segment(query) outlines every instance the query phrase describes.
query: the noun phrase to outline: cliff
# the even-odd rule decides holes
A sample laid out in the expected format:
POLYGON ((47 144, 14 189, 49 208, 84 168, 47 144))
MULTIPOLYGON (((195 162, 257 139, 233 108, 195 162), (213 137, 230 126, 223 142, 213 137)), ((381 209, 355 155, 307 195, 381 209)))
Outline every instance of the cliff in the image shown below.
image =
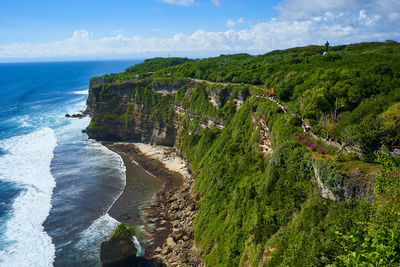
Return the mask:
POLYGON ((250 95, 249 89, 237 90, 233 88, 207 85, 207 84, 186 79, 169 79, 148 79, 135 82, 130 82, 115 84, 96 79, 91 80, 87 102, 87 111, 92 117, 91 123, 86 130, 89 137, 97 140, 134 141, 169 146, 174 146, 177 134, 184 124, 193 121, 198 121, 200 128, 213 127, 223 127, 225 121, 223 108, 227 109, 234 105, 237 109, 250 95))
POLYGON ((88 130, 89 137, 104 140, 131 140, 172 146, 190 162, 193 171, 194 187, 190 193, 197 200, 193 234, 196 246, 201 249, 205 266, 298 266, 395 265, 400 262, 398 239, 400 235, 399 161, 389 152, 399 145, 400 72, 399 57, 400 45, 393 43, 366 43, 335 47, 325 56, 321 55, 318 47, 295 48, 256 56, 242 54, 195 60, 167 67, 157 59, 158 67, 147 69, 152 60, 146 62, 146 78, 135 80, 131 78, 142 75, 140 63, 134 68, 135 72, 127 72, 110 77, 93 79, 87 106, 93 117, 88 130), (275 87, 276 96, 265 97, 260 87, 268 88, 275 87), (361 147, 355 153, 330 144, 361 147), (309 133, 304 126, 305 121, 313 129, 309 133))

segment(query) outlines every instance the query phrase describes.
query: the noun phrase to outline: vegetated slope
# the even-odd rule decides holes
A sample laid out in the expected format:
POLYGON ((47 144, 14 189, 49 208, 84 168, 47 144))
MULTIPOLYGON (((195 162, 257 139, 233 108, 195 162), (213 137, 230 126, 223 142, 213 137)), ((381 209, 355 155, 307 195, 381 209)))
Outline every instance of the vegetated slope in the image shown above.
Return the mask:
POLYGON ((382 113, 391 107, 389 113, 398 112, 400 108, 392 105, 400 100, 400 44, 390 41, 383 43, 363 43, 331 47, 327 55, 322 56, 323 47, 317 46, 300 47, 281 51, 277 50, 263 55, 253 56, 245 54, 223 55, 219 57, 195 60, 181 59, 185 63, 176 65, 179 60, 175 58, 165 59, 156 58, 130 68, 124 73, 116 75, 113 79, 118 80, 136 75, 145 76, 149 72, 154 72, 153 77, 166 77, 170 72, 175 76, 197 78, 211 81, 241 83, 259 85, 269 88, 273 87, 280 100, 287 103, 295 112, 308 119, 315 131, 322 136, 334 139, 347 144, 358 144, 367 154, 371 154, 383 144, 392 149, 400 141, 396 134, 400 129, 382 113), (169 64, 173 66, 165 68, 169 64))
MULTIPOLYGON (((318 134, 361 146, 365 154, 363 158, 328 147, 302 133, 300 120, 284 112, 273 102, 253 95, 236 111, 233 97, 216 109, 209 103, 209 96, 225 88, 200 85, 182 87, 173 94, 164 95, 147 85, 134 101, 147 104, 152 117, 169 124, 164 112, 157 113, 157 109, 164 110, 175 105, 184 106, 174 146, 191 161, 195 178, 195 192, 201 197, 199 213, 195 222, 195 238, 198 246, 204 250, 204 261, 209 266, 245 265, 250 266, 322 266, 328 264, 354 266, 361 264, 383 265, 398 265, 400 261, 400 217, 400 163, 387 151, 376 152, 384 144, 392 150, 399 145, 400 131, 400 45, 392 42, 358 44, 335 47, 325 56, 321 56, 322 48, 313 46, 272 52, 264 55, 253 56, 242 54, 190 61, 170 67, 144 68, 152 82, 169 74, 218 81, 260 84, 266 88, 274 87, 280 99, 311 122, 318 134), (260 137, 261 120, 267 125, 273 155, 264 155, 260 148, 260 137), (199 127, 199 122, 207 116, 223 118, 224 127, 199 127), (323 197, 322 188, 331 192, 336 198, 323 197), (190 109, 199 116, 189 116, 190 109)), ((140 63, 134 70, 112 76, 113 82, 124 83, 123 77, 143 76, 140 63)), ((114 85, 102 78, 93 79, 93 84, 102 84, 104 96, 114 85)), ((100 109, 94 112, 94 120, 102 114, 100 109)), ((169 78, 171 82, 177 78, 169 78)))
POLYGON ((377 116, 400 99, 400 44, 389 42, 387 43, 364 43, 345 46, 332 47, 326 56, 322 56, 322 47, 312 46, 271 52, 264 55, 254 56, 243 54, 191 61, 184 64, 159 71, 160 75, 171 72, 177 75, 221 82, 250 83, 276 89, 276 94, 281 100, 287 102, 296 111, 304 117, 309 118, 310 122, 321 135, 327 136, 349 143, 358 143, 365 152, 371 153, 383 144, 393 146, 400 141, 396 137, 395 131, 400 130, 385 126, 385 118, 377 116))

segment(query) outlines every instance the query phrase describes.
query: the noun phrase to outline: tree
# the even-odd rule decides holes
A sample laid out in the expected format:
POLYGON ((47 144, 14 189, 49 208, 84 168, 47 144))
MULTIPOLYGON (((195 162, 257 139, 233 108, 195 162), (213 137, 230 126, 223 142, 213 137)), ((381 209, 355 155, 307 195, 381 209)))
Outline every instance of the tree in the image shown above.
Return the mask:
POLYGON ((301 98, 300 101, 300 110, 301 114, 305 117, 313 118, 317 119, 325 111, 329 110, 329 104, 325 97, 325 91, 326 91, 324 87, 320 88, 319 88, 311 90, 307 90, 303 93, 301 98))

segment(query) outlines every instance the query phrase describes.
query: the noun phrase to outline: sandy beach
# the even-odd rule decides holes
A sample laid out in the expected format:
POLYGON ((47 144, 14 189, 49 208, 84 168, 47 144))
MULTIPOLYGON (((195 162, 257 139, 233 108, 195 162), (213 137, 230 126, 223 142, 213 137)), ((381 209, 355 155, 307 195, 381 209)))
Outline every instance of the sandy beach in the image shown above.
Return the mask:
POLYGON ((141 143, 109 142, 104 142, 103 145, 117 153, 123 158, 126 169, 126 185, 123 192, 110 209, 108 213, 118 221, 136 225, 146 225, 145 229, 151 236, 151 244, 146 246, 144 254, 145 258, 150 258, 154 253, 155 248, 160 247, 165 243, 173 228, 172 223, 172 219, 169 213, 167 204, 169 199, 170 193, 184 187, 191 176, 185 161, 176 155, 172 148, 157 146, 153 146, 141 143), (143 206, 138 206, 137 195, 144 191, 148 192, 154 192, 153 196, 146 196, 150 200, 143 206), (145 179, 156 179, 159 181, 152 181, 155 187, 144 189, 138 180, 138 176, 145 177, 145 179), (144 171, 148 172, 146 174, 140 173, 144 171))

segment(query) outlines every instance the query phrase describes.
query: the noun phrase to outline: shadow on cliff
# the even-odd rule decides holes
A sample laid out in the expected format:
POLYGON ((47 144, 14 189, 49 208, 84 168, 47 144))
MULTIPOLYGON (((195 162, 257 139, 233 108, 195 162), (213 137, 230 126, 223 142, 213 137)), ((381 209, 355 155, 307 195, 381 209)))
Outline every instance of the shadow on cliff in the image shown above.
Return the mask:
POLYGON ((119 262, 115 262, 110 264, 103 264, 102 267, 166 267, 166 265, 162 263, 159 259, 147 259, 143 257, 135 257, 133 258, 124 260, 119 262))

